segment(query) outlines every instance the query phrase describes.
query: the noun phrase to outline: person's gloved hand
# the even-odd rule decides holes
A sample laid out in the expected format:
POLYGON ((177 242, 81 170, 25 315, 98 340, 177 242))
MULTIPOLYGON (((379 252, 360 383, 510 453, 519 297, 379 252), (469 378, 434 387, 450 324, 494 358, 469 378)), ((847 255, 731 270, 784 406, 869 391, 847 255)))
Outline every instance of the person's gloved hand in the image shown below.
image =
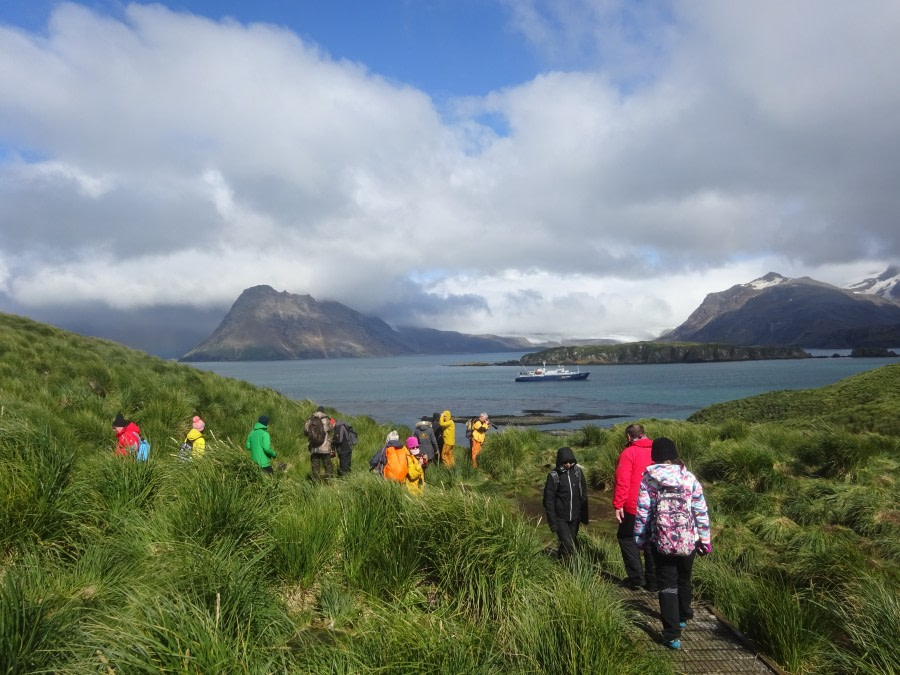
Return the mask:
POLYGON ((712 547, 711 543, 698 543, 696 549, 699 556, 705 556, 711 553, 712 547))

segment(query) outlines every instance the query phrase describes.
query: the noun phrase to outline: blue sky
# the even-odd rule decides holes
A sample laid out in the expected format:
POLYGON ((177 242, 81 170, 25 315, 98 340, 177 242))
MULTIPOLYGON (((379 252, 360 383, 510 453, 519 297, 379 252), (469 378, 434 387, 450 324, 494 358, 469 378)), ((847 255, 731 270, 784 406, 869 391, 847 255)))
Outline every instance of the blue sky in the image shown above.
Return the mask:
POLYGON ((684 321, 706 294, 774 272, 845 285, 876 275, 900 258, 900 166, 900 87, 900 2, 872 0, 864 12, 842 0, 759 0, 753 3, 650 0, 440 0, 352 2, 146 2, 6 0, 0 11, 0 309, 97 332, 126 315, 193 311, 209 330, 244 288, 259 284, 339 302, 392 323, 541 338, 649 338, 684 321), (335 275, 329 252, 338 246, 348 263, 335 275))
MULTIPOLYGON (((500 0, 331 0, 327 2, 308 0, 283 2, 234 0, 167 1, 160 3, 176 11, 184 11, 216 19, 229 17, 243 23, 264 22, 287 27, 302 37, 318 44, 336 58, 357 61, 379 74, 427 91, 434 97, 478 95, 532 78, 540 69, 540 57, 526 39, 510 25, 510 13, 500 0)), ((37 32, 44 30, 51 11, 60 0, 5 0, 0 6, 0 20, 37 32)), ((82 3, 114 16, 121 16, 124 3, 106 0, 82 3)))

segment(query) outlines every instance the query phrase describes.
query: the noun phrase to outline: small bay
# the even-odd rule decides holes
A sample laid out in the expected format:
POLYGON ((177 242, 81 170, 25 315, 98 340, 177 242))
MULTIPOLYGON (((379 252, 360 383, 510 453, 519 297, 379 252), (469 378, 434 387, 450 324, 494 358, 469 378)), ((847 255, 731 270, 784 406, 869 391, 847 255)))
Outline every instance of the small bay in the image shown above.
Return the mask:
POLYGON ((567 415, 583 413, 618 417, 587 422, 547 425, 539 428, 578 428, 588 423, 603 427, 627 420, 645 418, 685 419, 697 410, 717 402, 732 400, 776 390, 818 388, 862 371, 897 362, 897 358, 826 358, 680 364, 591 366, 589 379, 582 382, 515 383, 514 378, 519 368, 507 366, 460 366, 467 363, 494 363, 519 359, 523 354, 509 353, 384 357, 380 358, 296 360, 292 361, 193 363, 197 368, 271 388, 297 400, 309 399, 351 415, 367 415, 382 423, 412 425, 419 417, 449 409, 455 417, 473 416, 485 410, 492 416, 521 414, 525 410, 555 411, 567 415))

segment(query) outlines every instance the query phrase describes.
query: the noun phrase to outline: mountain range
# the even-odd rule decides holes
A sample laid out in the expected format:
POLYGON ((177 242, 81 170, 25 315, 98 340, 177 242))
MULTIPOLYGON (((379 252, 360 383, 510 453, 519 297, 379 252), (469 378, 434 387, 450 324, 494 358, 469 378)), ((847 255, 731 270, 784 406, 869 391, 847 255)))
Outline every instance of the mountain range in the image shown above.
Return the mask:
POLYGON ((537 345, 523 338, 488 335, 469 335, 457 332, 415 327, 392 327, 379 318, 365 316, 341 303, 330 301, 318 301, 309 295, 300 295, 275 291, 271 286, 261 285, 244 290, 220 324, 212 334, 182 357, 181 361, 223 361, 278 360, 454 353, 479 353, 509 351, 524 351, 548 345, 537 345))
POLYGON ((709 294, 684 323, 659 337, 665 341, 718 342, 739 345, 773 345, 818 348, 895 347, 900 345, 900 270, 892 266, 879 276, 842 288, 814 280, 807 277, 792 279, 773 272, 751 282, 734 286, 724 291, 709 294))

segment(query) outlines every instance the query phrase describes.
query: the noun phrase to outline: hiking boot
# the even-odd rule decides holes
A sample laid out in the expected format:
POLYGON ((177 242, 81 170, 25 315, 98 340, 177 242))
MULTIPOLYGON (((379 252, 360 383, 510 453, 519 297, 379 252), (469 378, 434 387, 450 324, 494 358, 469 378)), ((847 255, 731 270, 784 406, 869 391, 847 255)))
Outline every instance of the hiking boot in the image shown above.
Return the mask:
POLYGON ((651 594, 658 594, 658 587, 651 585, 648 584, 642 587, 642 589, 645 592, 651 594))
POLYGON ((680 639, 674 639, 664 642, 664 646, 669 649, 676 650, 681 650, 681 643, 680 639))

